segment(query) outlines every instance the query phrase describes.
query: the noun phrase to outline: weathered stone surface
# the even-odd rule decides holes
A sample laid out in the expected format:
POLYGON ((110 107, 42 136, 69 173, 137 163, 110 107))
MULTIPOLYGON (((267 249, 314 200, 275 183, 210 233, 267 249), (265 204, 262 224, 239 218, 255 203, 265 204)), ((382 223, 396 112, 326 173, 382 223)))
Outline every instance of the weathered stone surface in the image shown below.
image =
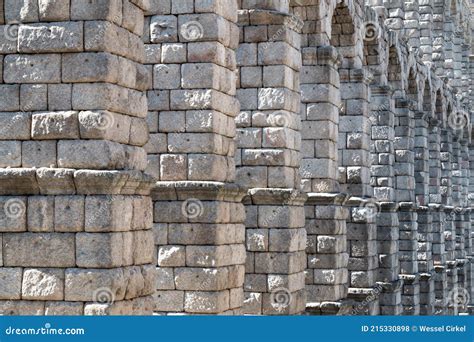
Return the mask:
POLYGON ((22 234, 4 234, 3 239, 4 246, 3 250, 4 256, 4 266, 10 266, 39 267, 73 267, 75 263, 74 238, 74 234, 36 233, 26 233, 22 234))
POLYGON ((129 265, 133 262, 130 252, 133 247, 133 242, 131 234, 123 233, 96 234, 92 233, 81 233, 76 235, 76 262, 79 267, 90 268, 110 268, 129 265))
POLYGON ((43 167, 55 168, 57 166, 56 141, 24 141, 22 144, 22 166, 34 168, 43 167))
POLYGON ((45 315, 50 316, 76 316, 83 315, 83 303, 77 302, 45 302, 45 315))
POLYGON ((62 52, 68 52, 81 51, 83 47, 83 25, 79 22, 62 22, 64 23, 39 24, 21 25, 18 34, 18 42, 19 52, 30 53, 44 53, 51 52, 55 53, 62 52))
POLYGON ((19 1, 11 0, 5 0, 5 18, 7 23, 12 22, 31 22, 38 21, 38 5, 37 1, 33 0, 23 0, 19 1))
POLYGON ((17 167, 21 166, 21 142, 17 141, 0 141, 0 167, 17 167))
POLYGON ((52 232, 54 229, 54 213, 55 209, 54 204, 54 198, 46 196, 32 196, 28 198, 28 202, 27 221, 28 231, 33 232, 52 232))
POLYGON ((39 13, 39 17, 41 21, 65 21, 69 19, 70 11, 70 2, 63 2, 60 0, 38 0, 39 13))
POLYGON ((101 0, 94 2, 90 2, 86 0, 71 0, 71 19, 74 20, 98 20, 96 19, 109 20, 115 22, 120 23, 122 17, 121 13, 122 9, 122 2, 118 0, 105 1, 101 0))
POLYGON ((10 113, 6 112, 0 112, 0 131, 2 140, 28 140, 30 136, 31 124, 31 116, 29 113, 17 112, 10 113))
POLYGON ((23 111, 46 111, 48 108, 47 85, 43 84, 39 85, 22 84, 20 90, 20 109, 23 111))
POLYGON ((22 298, 29 300, 64 300, 64 271, 60 269, 25 269, 24 271, 22 285, 22 298))
POLYGON ((17 299, 17 300, 21 298, 22 275, 23 273, 22 268, 0 268, 0 299, 7 300, 13 300, 17 299))
POLYGON ((130 230, 133 214, 133 200, 124 196, 89 196, 86 198, 85 209, 86 216, 85 221, 85 230, 88 232, 113 232, 126 231, 130 230))
POLYGON ((4 58, 4 80, 8 83, 60 83, 60 73, 61 57, 57 54, 39 54, 37 55, 9 55, 4 58))
POLYGON ((41 193, 41 194, 48 195, 73 194, 76 192, 73 179, 74 170, 68 169, 55 169, 41 168, 36 171, 36 176, 41 193))
POLYGON ((56 196, 54 206, 54 230, 57 232, 79 232, 84 230, 85 218, 84 219, 85 197, 83 196, 56 196))
POLYGON ((1 196, 0 199, 0 228, 2 232, 19 232, 26 231, 26 221, 27 201, 26 197, 1 196))
POLYGON ((101 300, 110 302, 123 299, 126 291, 126 280, 124 276, 124 271, 120 269, 101 270, 95 269, 75 269, 71 268, 66 270, 65 277, 65 301, 77 301, 100 302, 101 300))
POLYGON ((32 137, 35 139, 79 139, 78 113, 71 111, 69 112, 59 112, 40 114, 34 114, 32 118, 32 137))

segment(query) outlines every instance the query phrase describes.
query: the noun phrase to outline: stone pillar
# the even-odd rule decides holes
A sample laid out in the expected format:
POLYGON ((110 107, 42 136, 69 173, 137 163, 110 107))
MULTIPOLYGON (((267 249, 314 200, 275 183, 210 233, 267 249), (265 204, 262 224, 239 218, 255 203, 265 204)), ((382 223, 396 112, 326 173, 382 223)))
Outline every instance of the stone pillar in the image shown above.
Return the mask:
MULTIPOLYGON (((363 314, 365 307, 352 307, 351 300, 346 300, 348 289, 348 270, 347 235, 346 222, 349 212, 343 205, 347 197, 343 194, 309 193, 306 205, 306 230, 308 235, 307 254, 306 286, 307 294, 307 310, 309 314, 326 315, 340 315, 349 313, 350 308, 352 308, 351 315, 357 315, 363 314)), ((361 238, 365 235, 361 232, 361 238)))
POLYGON ((463 36, 463 32, 458 30, 460 28, 455 28, 452 43, 453 41, 453 78, 449 78, 449 84, 455 88, 459 92, 455 95, 460 99, 462 91, 462 54, 463 56, 462 46, 464 41, 463 36))
POLYGON ((371 86, 371 107, 370 115, 372 123, 371 160, 371 184, 374 190, 375 205, 378 212, 376 217, 377 229, 377 248, 379 261, 377 277, 378 284, 382 286, 382 292, 380 296, 380 313, 384 315, 397 315, 402 313, 401 296, 401 283, 399 279, 399 261, 398 254, 399 248, 398 241, 399 237, 398 230, 399 225, 397 212, 398 206, 395 202, 395 193, 394 188, 395 184, 394 169, 395 158, 394 149, 394 139, 395 135, 394 126, 395 119, 394 108, 394 102, 391 97, 391 90, 387 87, 381 87, 371 86), (379 139, 384 136, 388 138, 379 139))
POLYGON ((428 189, 429 195, 429 203, 436 204, 441 204, 442 200, 440 191, 441 181, 441 129, 438 125, 440 124, 438 120, 431 118, 428 130, 429 138, 428 144, 429 148, 429 185, 428 189))
POLYGON ((445 205, 452 205, 452 176, 451 172, 452 168, 452 132, 448 129, 442 129, 441 132, 440 157, 441 165, 441 179, 439 191, 441 195, 441 203, 445 205))
MULTIPOLYGON (((447 300, 447 282, 446 265, 445 242, 444 230, 446 217, 442 205, 442 195, 440 191, 442 180, 442 172, 441 143, 442 143, 440 122, 435 118, 431 118, 429 128, 429 207, 432 218, 432 253, 434 265, 435 308, 433 313, 437 315, 442 315, 446 314, 447 300)), ((437 107, 436 111, 437 113, 442 109, 437 107)))
POLYGON ((418 256, 418 267, 420 274, 420 315, 432 315, 434 311, 435 296, 434 287, 434 267, 432 255, 432 246, 433 236, 432 232, 433 228, 431 212, 429 206, 420 206, 417 208, 418 216, 417 220, 418 224, 418 246, 417 250, 418 256))
POLYGON ((245 193, 234 184, 235 176, 235 119, 240 108, 236 97, 235 54, 238 44, 237 1, 227 1, 225 7, 216 1, 159 1, 148 13, 147 62, 149 70, 153 75, 152 90, 148 91, 150 142, 146 145, 149 161, 148 171, 159 180, 152 193, 154 202, 154 225, 158 278, 155 296, 155 312, 162 314, 240 314, 243 303, 243 286, 245 271, 245 212, 241 200, 245 193))
POLYGON ((397 211, 400 206, 394 202, 382 202, 380 205, 380 212, 377 216, 377 248, 379 261, 377 279, 377 284, 382 287, 382 292, 380 296, 380 314, 385 315, 401 315, 403 311, 402 302, 402 290, 403 282, 399 276, 400 272, 399 251, 399 223, 397 211))
MULTIPOLYGON (((469 62, 470 78, 471 81, 469 89, 469 107, 472 108, 473 108, 474 104, 474 54, 471 54, 469 58, 469 62)), ((472 123, 473 121, 474 123, 472 111, 470 115, 472 123)))
POLYGON ((473 236, 474 228, 474 149, 471 142, 469 152, 470 173, 469 182, 468 207, 470 210, 470 217, 469 236, 466 242, 469 249, 468 255, 467 256, 470 261, 469 268, 469 275, 468 280, 469 284, 468 293, 470 297, 470 301, 468 305, 469 312, 472 314, 474 309, 474 234, 473 236))
MULTIPOLYGON (((471 42, 467 42, 464 39, 464 44, 462 44, 462 63, 461 67, 462 72, 461 81, 461 96, 462 94, 461 102, 463 106, 467 106, 469 108, 473 108, 469 106, 470 102, 469 93, 471 90, 471 81, 472 79, 470 73, 470 65, 469 58, 471 45, 470 47, 469 43, 471 42)), ((472 37, 469 34, 468 37, 472 37)))
POLYGON ((118 1, 96 2, 73 0, 36 7, 36 2, 8 2, 5 7, 6 24, 19 26, 2 26, 1 32, 13 32, 1 46, 4 82, 1 86, 0 141, 1 160, 0 179, 0 239, 3 243, 0 261, 0 313, 18 315, 116 315, 151 314, 155 278, 151 224, 150 179, 144 176, 146 154, 143 147, 147 140, 145 91, 147 84, 143 67, 144 49, 141 41, 144 1, 118 1))
POLYGON ((464 246, 465 250, 464 255, 465 263, 463 271, 464 282, 464 288, 458 297, 458 304, 462 313, 471 313, 472 309, 470 305, 472 290, 472 237, 471 220, 471 216, 472 208, 464 208, 462 215, 463 222, 464 228, 464 246))
POLYGON ((446 268, 445 234, 444 235, 445 222, 446 218, 443 206, 439 204, 430 204, 429 207, 432 215, 433 237, 432 249, 435 275, 434 273, 435 289, 435 304, 434 315, 445 315, 447 307, 448 288, 446 268))
POLYGON ((372 199, 364 199, 357 197, 352 197, 347 202, 350 212, 350 216, 347 222, 347 248, 349 255, 349 262, 348 266, 349 274, 349 288, 348 297, 356 302, 355 307, 359 315, 378 315, 380 311, 379 298, 383 289, 381 285, 376 285, 378 264, 379 265, 377 253, 377 226, 376 221, 379 211, 377 206, 372 199))
POLYGON ((415 203, 415 175, 414 171, 415 155, 414 151, 415 141, 415 120, 414 113, 410 108, 410 102, 402 98, 395 99, 395 108, 396 114, 395 118, 394 131, 395 135, 394 139, 395 159, 394 170, 396 191, 395 196, 397 202, 402 202, 415 203))
POLYGON ((444 9, 445 0, 433 0, 433 16, 432 29, 433 33, 432 50, 432 59, 435 70, 435 74, 439 77, 444 77, 444 60, 445 56, 444 47, 445 49, 444 29, 445 7, 444 9))
POLYGON ((346 251, 347 239, 346 220, 349 212, 343 206, 346 195, 338 194, 339 186, 337 179, 337 146, 340 102, 338 64, 338 53, 334 47, 322 46, 317 48, 311 47, 303 48, 303 66, 301 75, 302 93, 302 162, 301 173, 303 190, 308 193, 308 200, 305 207, 306 217, 306 230, 308 235, 306 280, 307 310, 310 314, 346 314, 352 303, 346 299, 348 278, 347 268, 348 256, 346 251))
POLYGON ((408 45, 412 48, 416 49, 420 48, 420 24, 419 1, 407 1, 405 0, 404 3, 405 14, 404 19, 404 36, 408 41, 408 45))
POLYGON ((470 134, 471 127, 465 127, 465 131, 463 133, 463 139, 461 142, 461 169, 462 173, 461 188, 461 206, 466 209, 469 205, 469 183, 470 179, 469 144, 469 137, 466 136, 466 134, 470 134))
POLYGON ((370 118, 372 125, 371 154, 371 183, 374 193, 374 197, 380 202, 393 202, 395 198, 395 194, 394 187, 395 187, 394 168, 395 159, 394 152, 395 124, 394 103, 391 97, 391 90, 387 87, 381 87, 371 86, 371 95, 370 118))
POLYGON ((246 239, 247 257, 245 283, 244 314, 285 315, 302 313, 305 309, 305 295, 306 239, 304 207, 306 196, 301 192, 299 175, 301 142, 299 113, 300 109, 299 76, 301 67, 300 34, 302 23, 297 17, 288 14, 288 1, 258 1, 251 4, 243 2, 244 9, 239 12, 239 22, 241 34, 241 42, 237 55, 237 61, 240 72, 238 96, 241 104, 241 112, 238 118, 238 129, 237 182, 250 189, 244 201, 247 215, 246 226, 246 239))
MULTIPOLYGON (((303 49, 303 66, 301 75, 302 105, 302 159, 301 174, 303 190, 307 192, 324 193, 339 192, 338 173, 338 143, 339 115, 341 105, 340 88, 338 69, 338 59, 339 55, 335 47, 323 46, 317 48, 309 47, 303 49)), ((354 133, 349 140, 356 142, 361 135, 354 133)))
POLYGON ((446 206, 445 209, 446 220, 445 229, 445 244, 447 263, 447 280, 448 300, 447 315, 454 315, 454 307, 452 303, 449 298, 451 297, 457 287, 458 276, 457 269, 457 261, 455 255, 455 244, 456 234, 455 230, 454 221, 455 214, 454 207, 450 206, 446 206))
POLYGON ((403 282, 402 297, 403 315, 420 315, 420 276, 418 272, 417 254, 418 236, 418 215, 415 209, 413 202, 401 202, 399 205, 399 223, 400 233, 399 249, 400 271, 400 278, 403 282))
MULTIPOLYGON (((453 174, 454 182, 457 186, 453 187, 455 192, 456 206, 453 212, 455 239, 455 256, 457 264, 457 282, 451 292, 449 297, 449 303, 452 307, 453 312, 456 314, 466 312, 468 303, 463 299, 467 296, 468 290, 468 275, 469 261, 467 258, 467 253, 465 244, 466 238, 469 234, 470 223, 469 210, 466 209, 466 203, 465 184, 467 173, 465 166, 464 160, 466 152, 465 147, 466 142, 460 137, 456 135, 454 146, 453 174)), ((457 131, 456 134, 462 134, 462 132, 457 131)))
POLYGON ((431 66, 432 62, 433 46, 433 2, 437 0, 420 1, 419 10, 420 39, 420 48, 422 57, 422 61, 426 64, 431 66))
POLYGON ((394 167, 396 184, 396 199, 399 204, 398 218, 399 220, 399 247, 400 277, 403 281, 402 296, 403 315, 419 315, 420 311, 420 290, 417 257, 417 234, 418 228, 417 217, 417 213, 415 209, 415 182, 414 171, 415 155, 413 151, 415 143, 415 120, 414 113, 411 109, 412 103, 403 98, 397 98, 395 102, 395 137, 394 141, 395 157, 395 163, 394 167))
POLYGON ((426 112, 416 112, 415 115, 416 126, 415 131, 415 177, 416 185, 415 192, 418 216, 418 245, 417 252, 418 266, 420 274, 420 314, 425 315, 429 315, 433 314, 435 297, 434 294, 434 267, 432 257, 432 217, 428 206, 429 198, 429 157, 428 134, 428 128, 429 124, 426 112))
POLYGON ((349 193, 353 197, 347 202, 350 212, 350 216, 347 223, 349 263, 349 298, 357 302, 356 307, 360 315, 366 314, 375 315, 379 313, 379 296, 381 291, 380 287, 375 287, 377 266, 378 267, 376 234, 377 234, 376 218, 378 211, 375 200, 371 198, 373 191, 370 184, 370 137, 377 140, 385 138, 390 132, 376 127, 372 131, 368 113, 369 81, 367 72, 362 69, 339 69, 341 84, 341 98, 343 103, 340 120, 338 145, 339 149, 339 181, 342 191, 349 193), (363 238, 359 238, 361 233, 363 238))
POLYGON ((457 277, 455 251, 455 241, 454 222, 453 217, 455 216, 454 209, 452 206, 452 174, 453 134, 450 129, 442 129, 441 134, 440 158, 441 162, 441 187, 440 185, 441 201, 444 206, 444 215, 445 217, 443 230, 445 243, 447 286, 446 314, 451 315, 454 313, 452 305, 449 307, 449 299, 457 282, 457 277))
POLYGON ((375 127, 371 130, 371 126, 368 111, 369 85, 369 76, 366 70, 362 69, 339 69, 341 88, 342 109, 339 126, 339 137, 338 142, 339 154, 338 158, 339 162, 339 183, 342 191, 358 197, 370 197, 374 194, 370 184, 370 140, 371 134, 373 139, 389 139, 391 133, 383 128, 375 127))
POLYGON ((386 25, 388 29, 401 33, 403 29, 404 25, 405 13, 405 1, 401 0, 391 0, 389 1, 384 1, 384 5, 388 10, 388 17, 385 21, 385 25, 386 25))
POLYGON ((423 206, 429 204, 429 157, 428 134, 428 120, 427 115, 423 112, 415 112, 415 146, 414 150, 415 154, 415 177, 416 185, 415 189, 416 203, 423 206))
POLYGON ((459 312, 456 300, 450 299, 456 297, 459 287, 459 276, 463 267, 463 252, 460 245, 461 238, 460 234, 462 230, 462 226, 460 216, 462 209, 460 206, 460 177, 461 173, 460 168, 460 152, 459 131, 452 131, 451 146, 452 144, 451 163, 451 199, 452 199, 451 203, 453 206, 449 208, 449 218, 448 227, 446 233, 449 237, 450 243, 450 256, 453 258, 448 261, 448 314, 453 315, 457 315, 459 312))
POLYGON ((459 158, 461 178, 460 179, 460 193, 459 212, 457 226, 457 243, 461 244, 459 245, 462 266, 458 269, 458 288, 457 303, 459 313, 467 313, 467 307, 469 299, 469 288, 470 284, 469 280, 470 274, 470 260, 468 257, 470 254, 470 230, 471 226, 470 217, 470 208, 468 208, 469 167, 469 152, 468 139, 464 136, 466 132, 463 132, 463 136, 460 142, 460 158, 459 158))
POLYGON ((454 25, 453 20, 449 16, 445 16, 444 29, 444 61, 443 68, 444 70, 443 77, 447 79, 448 81, 454 77, 454 60, 453 47, 454 25))
POLYGON ((460 131, 453 131, 452 148, 452 161, 451 165, 452 165, 451 171, 452 179, 452 197, 453 205, 457 207, 461 207, 461 179, 462 175, 461 164, 462 159, 461 156, 461 146, 460 139, 461 139, 459 135, 462 134, 460 131))
MULTIPOLYGON (((452 175, 452 188, 453 190, 452 195, 454 207, 453 216, 453 238, 455 242, 455 256, 457 272, 457 282, 452 290, 454 298, 456 293, 465 289, 465 275, 467 268, 465 256, 464 239, 464 233, 465 227, 463 215, 463 198, 462 194, 463 190, 462 147, 462 131, 458 130, 454 131, 453 146, 452 175)), ((453 307, 454 313, 457 314, 461 308, 458 304, 456 300, 451 300, 450 303, 453 307)))

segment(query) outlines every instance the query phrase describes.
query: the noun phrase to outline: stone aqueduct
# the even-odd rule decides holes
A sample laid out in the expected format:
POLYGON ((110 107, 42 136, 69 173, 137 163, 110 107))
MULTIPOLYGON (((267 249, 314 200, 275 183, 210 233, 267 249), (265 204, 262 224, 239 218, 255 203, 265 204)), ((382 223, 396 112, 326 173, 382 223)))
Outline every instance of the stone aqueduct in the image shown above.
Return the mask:
POLYGON ((0 313, 10 315, 223 314, 295 314, 416 315, 469 313, 474 300, 474 259, 473 239, 474 149, 470 149, 474 62, 470 49, 471 23, 469 3, 458 0, 289 0, 0 0, 0 313))

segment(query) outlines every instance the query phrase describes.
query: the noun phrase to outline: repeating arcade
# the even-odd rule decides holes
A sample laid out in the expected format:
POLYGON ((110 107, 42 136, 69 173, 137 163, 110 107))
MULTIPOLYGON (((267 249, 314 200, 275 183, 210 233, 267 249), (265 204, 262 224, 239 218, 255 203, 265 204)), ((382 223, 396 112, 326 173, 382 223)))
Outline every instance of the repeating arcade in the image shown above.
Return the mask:
POLYGON ((440 315, 470 313, 474 307, 474 154, 471 119, 474 106, 474 50, 470 50, 473 25, 467 0, 0 0, 0 314, 16 315, 218 314, 235 315, 440 315))

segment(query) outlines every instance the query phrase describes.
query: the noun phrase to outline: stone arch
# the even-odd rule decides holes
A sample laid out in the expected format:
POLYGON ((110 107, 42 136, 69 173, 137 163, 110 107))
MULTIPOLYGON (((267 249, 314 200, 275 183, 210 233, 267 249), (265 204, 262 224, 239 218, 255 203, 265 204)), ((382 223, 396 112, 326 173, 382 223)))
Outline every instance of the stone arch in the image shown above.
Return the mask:
MULTIPOLYGON (((348 239, 352 248, 355 246, 366 245, 368 252, 368 260, 373 261, 373 251, 369 247, 376 239, 377 245, 375 256, 379 260, 388 259, 393 260, 388 264, 380 262, 375 277, 377 285, 384 284, 377 308, 373 311, 368 307, 368 313, 373 313, 378 309, 383 314, 400 314, 403 306, 398 302, 400 287, 393 284, 399 284, 399 273, 393 270, 399 270, 399 262, 394 248, 395 242, 395 237, 387 232, 394 232, 398 230, 398 216, 396 212, 395 195, 395 172, 394 168, 395 158, 394 144, 395 130, 395 111, 393 97, 393 89, 388 81, 390 76, 395 89, 401 89, 400 84, 402 73, 397 49, 391 49, 392 45, 390 40, 393 36, 380 29, 377 16, 371 9, 366 15, 366 29, 379 30, 373 37, 366 32, 364 41, 365 55, 369 71, 379 71, 370 64, 375 64, 384 73, 374 74, 370 87, 369 114, 371 123, 370 160, 370 184, 373 191, 373 197, 367 201, 378 204, 377 213, 374 221, 367 219, 363 224, 352 222, 348 230, 348 239), (370 231, 376 225, 376 234, 372 235, 369 234, 356 242, 351 234, 360 229, 366 229, 370 231), (391 66, 394 70, 387 70, 390 62, 395 63, 391 66), (390 61, 390 51, 393 55, 390 61)), ((351 250, 349 269, 352 277, 357 278, 357 268, 352 266, 359 261, 351 250)), ((357 289, 350 289, 351 294, 360 290, 360 284, 351 284, 357 289)), ((369 267, 363 272, 367 272, 368 278, 373 274, 369 267)), ((368 289, 372 285, 368 281, 364 286, 368 289)), ((358 211, 352 209, 352 214, 358 211)))
POLYGON ((403 75, 403 67, 401 55, 399 47, 395 44, 391 44, 388 48, 388 56, 387 75, 388 83, 392 88, 396 97, 398 95, 403 96, 405 92, 405 83, 403 75))
POLYGON ((388 31, 382 29, 383 26, 378 17, 377 13, 369 7, 365 7, 365 18, 364 29, 362 32, 364 45, 363 46, 364 50, 363 61, 363 66, 369 73, 373 84, 386 85, 388 74, 387 70, 388 60, 388 49, 386 36, 388 31))
POLYGON ((435 113, 435 117, 438 121, 440 126, 443 127, 446 120, 445 101, 441 88, 438 88, 435 92, 435 106, 434 111, 435 113))
MULTIPOLYGON (((307 309, 319 313, 334 314, 334 310, 343 310, 343 302, 347 295, 347 258, 342 262, 333 263, 332 261, 347 255, 345 249, 331 252, 320 252, 317 242, 331 239, 346 246, 346 225, 347 211, 341 206, 345 195, 339 194, 339 184, 337 174, 338 144, 341 121, 340 112, 345 113, 345 106, 341 106, 342 77, 345 83, 350 83, 350 73, 354 65, 362 66, 362 49, 358 50, 355 46, 359 36, 356 32, 353 4, 305 1, 305 7, 293 0, 291 11, 305 21, 302 40, 303 64, 301 76, 302 106, 301 114, 302 118, 303 161, 301 170, 303 189, 308 192, 308 200, 306 204, 306 227, 308 243, 307 253, 308 257, 306 276, 307 309), (335 274, 335 284, 328 285, 326 279, 328 274, 335 274), (327 227, 335 223, 340 229, 328 231, 327 227)), ((358 77, 354 72, 351 77, 358 77)))
POLYGON ((331 17, 330 36, 330 45, 337 48, 342 57, 342 68, 347 68, 355 66, 360 66, 362 63, 360 56, 357 56, 356 49, 357 36, 356 33, 354 18, 350 10, 345 1, 342 1, 337 3, 336 7, 334 9, 331 17))
POLYGON ((446 112, 447 120, 449 120, 449 118, 453 113, 453 105, 452 100, 448 98, 447 103, 447 108, 446 112))
POLYGON ((304 274, 306 261, 306 236, 304 214, 304 197, 300 190, 300 149, 301 145, 300 94, 309 94, 305 88, 300 91, 301 47, 299 37, 302 21, 290 13, 288 1, 242 1, 242 8, 239 12, 240 43, 237 52, 238 79, 237 98, 240 102, 241 113, 237 116, 237 142, 236 175, 237 183, 248 190, 244 200, 247 215, 245 240, 247 260, 255 260, 256 267, 246 267, 243 313, 255 315, 284 315, 302 313, 306 306, 304 274), (269 285, 273 279, 285 280, 292 279, 295 285, 289 288, 292 303, 282 308, 275 306, 272 300, 275 290, 271 285, 261 286, 261 281, 269 285), (280 267, 297 259, 298 265, 290 268, 280 267), (286 218, 294 215, 299 218, 298 222, 289 222, 286 218), (295 249, 290 246, 292 240, 298 243, 295 249))
MULTIPOLYGON (((358 16, 351 11, 356 2, 345 2, 338 2, 332 14, 331 21, 331 45, 336 48, 340 55, 341 63, 339 70, 341 105, 339 121, 338 152, 339 182, 341 191, 348 194, 349 198, 347 205, 350 212, 347 222, 347 251, 349 255, 349 284, 348 297, 356 301, 361 299, 356 295, 362 291, 372 292, 377 277, 373 266, 377 263, 377 250, 373 248, 376 237, 374 233, 361 238, 357 233, 361 231, 368 231, 375 232, 375 217, 366 214, 362 208, 372 200, 373 190, 370 184, 370 151, 372 128, 369 116, 369 105, 368 101, 370 81, 367 70, 363 68, 363 33, 365 29, 358 16), (365 263, 357 252, 357 248, 364 248, 368 250, 363 260, 369 259, 370 263, 365 263)), ((379 312, 378 299, 368 305, 361 303, 359 314, 373 314, 379 312)), ((382 136, 387 132, 379 132, 382 136)))
POLYGON ((457 0, 451 0, 449 4, 449 7, 447 7, 447 16, 451 18, 457 25, 457 19, 458 5, 457 0))
POLYGON ((339 1, 332 12, 331 23, 331 45, 339 52, 340 66, 338 70, 340 81, 341 108, 340 112, 338 146, 339 183, 343 192, 361 195, 366 195, 371 192, 368 188, 369 179, 368 164, 368 147, 370 143, 370 123, 368 119, 368 84, 367 71, 361 68, 362 64, 362 52, 358 48, 360 43, 361 31, 356 29, 357 18, 350 9, 351 2, 339 1))
POLYGON ((406 89, 406 93, 409 99, 415 102, 418 107, 419 105, 419 88, 418 79, 415 67, 410 67, 407 76, 406 89))
POLYGON ((429 78, 426 78, 424 82, 423 91, 423 95, 422 100, 423 98, 422 105, 422 110, 430 116, 428 117, 434 117, 434 109, 433 105, 435 100, 433 98, 433 93, 431 89, 431 84, 429 80, 429 78))

